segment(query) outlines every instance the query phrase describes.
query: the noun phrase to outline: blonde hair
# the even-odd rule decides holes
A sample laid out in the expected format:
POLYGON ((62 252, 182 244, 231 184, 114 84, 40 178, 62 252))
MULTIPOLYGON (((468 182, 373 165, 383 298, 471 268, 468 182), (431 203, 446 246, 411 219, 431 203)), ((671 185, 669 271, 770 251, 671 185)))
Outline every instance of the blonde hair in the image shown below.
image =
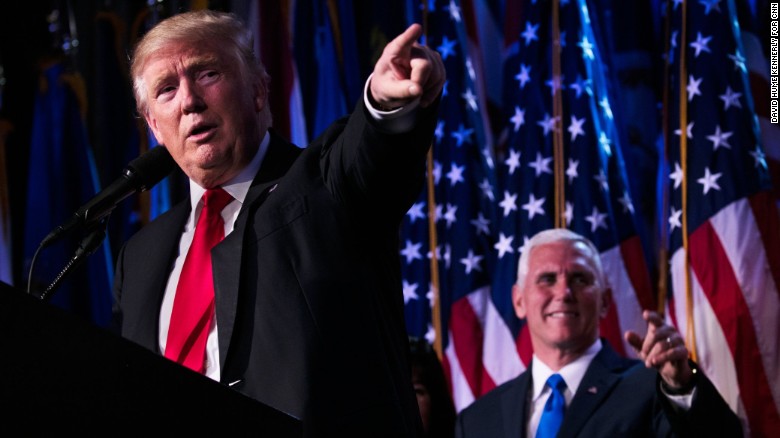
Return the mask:
MULTIPOLYGON (((253 35, 235 14, 206 10, 198 10, 175 15, 162 21, 145 34, 135 47, 131 60, 130 73, 132 78, 138 113, 146 116, 148 105, 144 81, 142 76, 145 65, 152 56, 168 44, 180 42, 193 46, 207 45, 220 48, 220 52, 226 53, 234 58, 240 67, 240 76, 248 85, 257 82, 264 88, 267 96, 269 77, 264 66, 253 52, 253 35)), ((270 112, 266 110, 268 119, 270 126, 270 112)))

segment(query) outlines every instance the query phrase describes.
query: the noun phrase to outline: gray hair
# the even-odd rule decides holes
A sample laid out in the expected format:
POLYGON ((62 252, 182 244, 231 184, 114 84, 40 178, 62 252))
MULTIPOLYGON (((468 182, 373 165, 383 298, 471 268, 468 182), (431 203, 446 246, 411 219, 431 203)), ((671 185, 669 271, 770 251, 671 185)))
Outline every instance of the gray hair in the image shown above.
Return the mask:
MULTIPOLYGON (((264 66, 255 55, 253 49, 253 34, 235 14, 206 10, 198 10, 175 15, 162 21, 145 34, 135 48, 131 60, 130 73, 132 78, 137 107, 140 115, 146 115, 148 107, 145 85, 142 76, 145 65, 156 52, 170 43, 179 42, 194 46, 205 45, 219 48, 221 52, 227 53, 235 59, 240 67, 241 78, 248 84, 259 80, 267 95, 269 77, 264 66)), ((271 111, 267 111, 268 118, 271 111)))
POLYGON ((600 253, 594 244, 588 239, 583 236, 568 229, 562 228, 554 228, 541 231, 536 234, 525 244, 518 264, 517 275, 517 285, 522 289, 525 278, 528 273, 531 253, 534 248, 541 245, 558 242, 581 242, 590 250, 591 254, 590 258, 593 262, 597 270, 597 277, 603 287, 607 287, 608 284, 603 270, 600 253))

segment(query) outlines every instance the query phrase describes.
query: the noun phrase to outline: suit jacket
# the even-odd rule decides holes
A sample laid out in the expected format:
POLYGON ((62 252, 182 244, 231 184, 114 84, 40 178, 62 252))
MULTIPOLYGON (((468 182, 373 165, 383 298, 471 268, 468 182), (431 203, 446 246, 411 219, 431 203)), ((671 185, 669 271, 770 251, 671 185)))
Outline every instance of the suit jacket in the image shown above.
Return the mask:
MULTIPOLYGON (((557 437, 646 437, 695 436, 742 437, 740 421, 707 378, 700 371, 691 409, 686 412, 678 412, 660 391, 660 375, 653 369, 646 368, 641 361, 620 357, 603 338, 603 347, 589 366, 565 415, 557 437)), ((456 437, 526 437, 530 398, 532 387, 530 368, 520 375, 489 392, 461 412, 457 418, 456 437)))
MULTIPOLYGON (((350 117, 337 122, 304 150, 290 144, 272 132, 271 144, 235 223, 234 231, 212 250, 221 373, 221 382, 270 406, 304 420, 305 435, 372 436, 416 436, 422 429, 411 380, 398 255, 398 228, 403 217, 423 187, 426 159, 436 119, 436 106, 420 110, 415 128, 406 134, 382 133, 361 102, 350 117)), ((115 281, 117 315, 123 336, 159 353, 157 337, 160 305, 182 230, 191 208, 186 200, 142 229, 123 248, 118 258, 115 281)))

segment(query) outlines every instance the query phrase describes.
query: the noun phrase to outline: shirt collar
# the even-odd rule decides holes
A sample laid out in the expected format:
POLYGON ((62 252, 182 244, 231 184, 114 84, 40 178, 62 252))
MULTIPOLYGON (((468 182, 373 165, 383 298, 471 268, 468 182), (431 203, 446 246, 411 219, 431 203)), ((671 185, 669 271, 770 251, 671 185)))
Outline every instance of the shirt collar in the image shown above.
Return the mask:
MULTIPOLYGON (((268 150, 270 142, 270 135, 267 131, 264 137, 257 152, 250 163, 236 176, 220 186, 226 191, 235 199, 243 204, 245 198, 268 150)), ((195 211, 197 206, 206 190, 190 179, 189 183, 190 191, 190 199, 192 211, 195 211)))
MULTIPOLYGON (((591 362, 602 348, 602 344, 601 340, 597 338, 595 342, 577 359, 561 368, 557 373, 562 376, 573 396, 582 380, 591 362)), ((532 365, 531 369, 533 389, 532 396, 532 400, 536 401, 541 395, 546 386, 546 381, 554 372, 534 354, 532 360, 532 365)))

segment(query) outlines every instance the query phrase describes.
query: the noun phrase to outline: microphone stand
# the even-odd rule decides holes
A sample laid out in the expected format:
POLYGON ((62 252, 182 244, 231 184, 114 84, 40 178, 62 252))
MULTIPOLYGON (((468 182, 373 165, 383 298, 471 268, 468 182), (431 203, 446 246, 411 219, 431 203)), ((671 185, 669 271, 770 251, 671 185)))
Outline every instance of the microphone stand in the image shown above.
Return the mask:
POLYGON ((82 264, 84 260, 92 254, 99 248, 106 236, 107 221, 107 217, 105 217, 93 227, 81 241, 74 254, 62 270, 47 288, 41 294, 39 298, 46 301, 51 292, 58 287, 67 274, 68 274, 76 267, 82 264))

